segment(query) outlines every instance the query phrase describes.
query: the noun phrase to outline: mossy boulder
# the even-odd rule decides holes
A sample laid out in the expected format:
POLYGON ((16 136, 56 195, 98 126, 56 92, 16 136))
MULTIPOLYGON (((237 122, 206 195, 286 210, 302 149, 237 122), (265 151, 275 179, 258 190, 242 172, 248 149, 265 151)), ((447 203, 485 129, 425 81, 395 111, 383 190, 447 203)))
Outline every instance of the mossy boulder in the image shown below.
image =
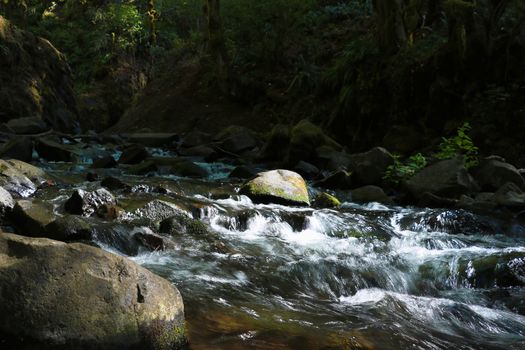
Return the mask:
POLYGON ((78 243, 68 244, 43 238, 29 238, 11 234, 1 233, 0 238, 0 294, 2 301, 0 305, 0 343, 9 344, 9 348, 57 349, 177 349, 186 343, 184 331, 184 309, 181 295, 172 284, 126 258, 109 253, 97 248, 78 243))
POLYGON ((313 202, 313 206, 319 208, 336 208, 341 206, 341 203, 336 197, 329 194, 325 192, 320 192, 322 193, 317 194, 314 199, 313 202))
POLYGON ((273 203, 289 205, 310 205, 310 200, 306 183, 304 179, 297 173, 287 170, 280 169, 260 173, 253 179, 245 183, 240 189, 240 193, 250 197, 254 202, 263 203, 273 203))
POLYGON ((309 161, 316 157, 316 149, 323 145, 331 148, 335 150, 340 150, 342 147, 334 140, 326 135, 322 129, 308 120, 302 120, 292 128, 287 160, 289 164, 295 164, 302 160, 309 161))

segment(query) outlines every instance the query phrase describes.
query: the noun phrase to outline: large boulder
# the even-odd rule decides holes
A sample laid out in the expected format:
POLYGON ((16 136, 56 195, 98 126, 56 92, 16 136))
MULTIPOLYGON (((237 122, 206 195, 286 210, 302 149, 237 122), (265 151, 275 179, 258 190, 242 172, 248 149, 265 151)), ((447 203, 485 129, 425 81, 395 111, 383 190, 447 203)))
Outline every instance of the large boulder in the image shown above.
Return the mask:
POLYGON ((67 212, 71 214, 86 216, 90 216, 95 213, 97 209, 103 205, 112 205, 116 204, 116 198, 107 190, 102 188, 95 191, 89 192, 79 189, 75 190, 69 199, 65 202, 64 207, 67 212))
POLYGON ((13 208, 15 204, 15 202, 10 193, 7 191, 2 187, 0 187, 0 216, 2 216, 6 213, 11 211, 13 208))
POLYGON ((57 348, 78 349, 175 349, 185 343, 184 328, 184 309, 181 295, 172 284, 127 259, 84 244, 68 244, 43 238, 29 238, 5 233, 1 233, 0 239, 0 342, 10 348, 53 349, 57 348))
POLYGON ((148 220, 152 222, 159 222, 165 219, 175 216, 186 216, 190 218, 190 214, 175 204, 166 201, 160 200, 153 200, 135 211, 135 214, 140 217, 148 220))
POLYGON ((13 223, 18 229, 18 231, 25 235, 34 236, 45 236, 46 231, 45 227, 55 219, 55 215, 53 211, 53 205, 47 202, 36 200, 19 200, 14 207, 11 214, 11 219, 13 223))
POLYGON ((77 159, 80 155, 79 151, 72 145, 65 145, 59 142, 53 138, 39 138, 35 143, 35 149, 40 157, 44 159, 49 161, 62 162, 71 162, 77 159))
POLYGON ((19 30, 2 17, 0 15, 0 40, 2 47, 0 54, 0 79, 1 83, 0 96, 0 121, 5 122, 13 119, 24 118, 21 122, 12 122, 11 126, 21 133, 33 133, 41 131, 46 124, 57 130, 71 132, 78 130, 78 112, 71 72, 65 57, 48 41, 23 30, 19 30), (30 117, 34 119, 24 119, 30 117))
POLYGON ((372 185, 363 186, 358 188, 351 191, 352 201, 359 203, 377 202, 384 204, 393 204, 392 199, 386 195, 382 188, 372 185))
POLYGON ((7 122, 7 126, 17 134, 37 134, 42 133, 49 130, 49 128, 45 122, 41 118, 37 117, 24 117, 22 118, 12 119, 7 122))
POLYGON ((18 136, 10 140, 6 143, 0 148, 0 157, 4 159, 12 159, 12 158, 27 162, 29 162, 32 160, 33 152, 33 143, 31 139, 27 137, 22 137, 18 136))
POLYGON ((480 161, 479 165, 472 169, 472 175, 484 191, 495 191, 508 182, 513 183, 523 190, 525 189, 525 180, 517 169, 513 165, 506 163, 504 159, 496 156, 491 156, 480 161))
POLYGON ((354 184, 362 186, 367 185, 376 185, 381 183, 387 169, 390 165, 394 164, 394 158, 387 150, 381 147, 376 147, 366 152, 351 155, 352 171, 352 179, 354 184))
POLYGON ((119 164, 136 164, 140 163, 149 157, 149 153, 145 147, 137 145, 133 145, 124 149, 119 159, 119 164))
POLYGON ((335 141, 324 133, 322 129, 311 122, 307 120, 302 120, 294 126, 291 131, 291 136, 288 154, 288 162, 291 164, 295 164, 299 161, 303 160, 307 161, 315 158, 317 153, 316 150, 321 146, 327 146, 335 150, 341 149, 341 146, 335 141))
POLYGON ((20 170, 9 162, 4 160, 0 160, 0 185, 14 196, 21 197, 27 197, 33 194, 37 189, 35 184, 20 170))
POLYGON ((267 139, 260 153, 259 158, 263 160, 278 160, 282 161, 286 157, 291 137, 291 130, 288 126, 281 124, 275 125, 267 136, 267 139))
POLYGON ((240 193, 250 197, 253 201, 261 203, 273 203, 295 205, 310 205, 310 201, 307 186, 305 180, 298 174, 292 171, 279 169, 260 173, 253 179, 245 183, 240 189, 240 193))
POLYGON ((95 233, 95 231, 91 224, 82 217, 74 215, 64 215, 47 224, 44 229, 46 233, 45 237, 62 241, 87 240, 91 240, 95 233))
POLYGON ((415 198, 420 198, 426 192, 442 197, 458 198, 459 196, 476 190, 477 186, 465 167, 461 158, 453 158, 455 159, 441 160, 423 169, 406 182, 406 186, 410 194, 415 198))
POLYGON ((216 141, 220 142, 220 149, 232 154, 236 155, 240 155, 257 147, 258 143, 257 137, 255 132, 245 127, 232 125, 226 128, 221 131, 215 138, 216 141))

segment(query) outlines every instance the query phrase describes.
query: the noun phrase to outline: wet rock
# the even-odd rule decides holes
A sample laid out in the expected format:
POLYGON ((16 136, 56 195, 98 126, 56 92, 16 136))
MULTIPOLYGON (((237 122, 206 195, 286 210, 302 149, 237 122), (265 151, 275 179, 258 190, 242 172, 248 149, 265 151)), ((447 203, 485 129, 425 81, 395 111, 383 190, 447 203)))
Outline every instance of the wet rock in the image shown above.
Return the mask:
POLYGON ((37 188, 35 184, 25 175, 18 169, 9 162, 4 160, 0 160, 0 185, 14 196, 23 197, 27 197, 31 195, 35 192, 37 188))
POLYGON ((73 215, 66 215, 56 219, 45 226, 45 237, 61 241, 90 240, 93 239, 94 234, 94 230, 90 223, 81 217, 73 215))
POLYGON ((136 229, 132 232, 133 238, 141 244, 141 246, 151 251, 163 251, 169 249, 175 249, 176 246, 174 242, 165 237, 159 235, 155 233, 150 229, 146 227, 142 227, 136 229))
POLYGON ((72 146, 66 145, 59 143, 54 140, 45 138, 40 138, 36 140, 35 148, 39 156, 44 159, 50 161, 55 161, 72 162, 77 158, 78 154, 76 150, 72 146))
POLYGON ((341 149, 341 146, 331 138, 326 135, 323 130, 314 124, 307 120, 302 120, 294 126, 291 132, 290 145, 288 153, 288 163, 295 164, 301 160, 308 161, 314 159, 316 155, 316 150, 321 146, 328 146, 335 150, 341 149))
POLYGON ((387 150, 381 147, 377 147, 363 153, 351 155, 352 168, 352 179, 355 185, 365 186, 366 185, 376 185, 381 183, 388 166, 394 164, 394 158, 387 150))
POLYGON ((30 179, 38 184, 45 181, 50 179, 50 177, 45 171, 40 168, 28 163, 15 159, 6 160, 11 166, 19 171, 30 179))
POLYGON ((515 184, 511 182, 505 184, 493 194, 495 195, 492 198, 497 204, 509 208, 520 209, 525 208, 525 193, 515 184))
POLYGON ((419 198, 426 192, 445 198, 456 198, 462 195, 476 190, 477 186, 473 179, 469 174, 463 163, 462 159, 456 158, 457 159, 442 160, 425 168, 408 180, 406 185, 409 192, 414 198, 419 198))
POLYGON ((139 144, 143 146, 150 147, 155 147, 172 146, 181 139, 177 134, 173 133, 133 133, 131 134, 122 134, 121 136, 126 139, 132 143, 139 144))
POLYGON ((493 156, 484 159, 479 162, 479 165, 473 168, 471 172, 474 178, 484 191, 495 191, 508 182, 513 183, 523 190, 525 189, 525 180, 516 168, 512 165, 506 162, 500 157, 493 156))
MULTIPOLYGON (((459 204, 458 200, 449 198, 444 198, 428 192, 424 192, 421 196, 418 202, 418 206, 422 207, 435 208, 450 208, 458 206, 459 204)), ((467 200, 464 197, 463 201, 467 200)))
POLYGON ((113 168, 117 166, 118 164, 114 158, 113 156, 109 155, 99 158, 93 160, 93 165, 92 163, 91 168, 95 169, 104 168, 113 168))
POLYGON ((253 179, 244 184, 240 189, 240 193, 250 197, 253 201, 263 203, 273 203, 295 205, 310 205, 310 200, 306 184, 303 178, 298 174, 292 171, 279 169, 260 173, 253 179))
POLYGON ((159 222, 170 217, 180 215, 184 215, 188 217, 192 217, 188 213, 175 204, 161 200, 153 200, 145 205, 145 206, 137 210, 136 213, 139 216, 145 218, 154 222, 159 222))
POLYGON ((128 173, 134 175, 145 175, 150 173, 154 173, 158 171, 158 168, 155 162, 151 160, 147 160, 137 164, 135 164, 130 167, 125 171, 128 173))
POLYGON ((106 204, 115 205, 116 201, 115 197, 107 190, 102 188, 92 192, 87 192, 81 189, 75 190, 69 199, 65 202, 64 207, 67 212, 71 214, 86 216, 90 216, 101 206, 106 204))
POLYGON ((317 194, 314 199, 312 205, 317 208, 335 208, 340 207, 341 203, 336 197, 329 194, 325 192, 320 192, 322 193, 317 194))
POLYGON ((254 166, 240 165, 233 169, 233 170, 229 175, 228 177, 231 178, 244 179, 248 179, 253 177, 257 175, 261 170, 261 169, 254 166))
POLYGON ((348 189, 352 187, 352 178, 351 173, 344 170, 339 170, 329 174, 319 181, 315 182, 314 186, 329 189, 348 189))
POLYGON ((103 219, 108 220, 116 220, 122 218, 125 212, 122 208, 116 205, 110 204, 104 204, 99 207, 98 207, 96 212, 97 216, 103 219))
POLYGON ((351 165, 351 156, 345 152, 336 150, 330 146, 324 145, 316 149, 317 158, 317 162, 319 166, 323 169, 330 171, 336 171, 342 169, 349 169, 351 165))
POLYGON ((22 161, 29 162, 32 160, 33 148, 33 143, 31 139, 27 137, 17 137, 12 139, 2 146, 0 150, 0 157, 4 159, 17 159, 22 161))
POLYGON ((102 186, 110 190, 131 190, 131 186, 125 183, 121 180, 115 177, 110 176, 105 178, 101 181, 101 186, 102 186))
POLYGON ((382 188, 372 185, 360 187, 351 191, 352 201, 359 203, 363 203, 376 202, 384 204, 393 204, 392 199, 386 195, 382 188))
POLYGON ((298 173, 304 178, 308 180, 311 180, 316 178, 319 176, 320 170, 314 165, 310 163, 303 161, 299 161, 295 166, 293 170, 298 173))
POLYGON ((10 193, 7 191, 2 187, 0 187, 0 216, 3 217, 4 215, 12 210, 15 204, 15 202, 10 193))
POLYGON ((229 126, 221 131, 216 137, 215 140, 221 142, 220 147, 224 151, 238 155, 242 154, 247 151, 251 150, 257 147, 258 142, 255 133, 251 130, 245 127, 237 126, 229 126))
POLYGON ((170 173, 180 176, 185 177, 201 178, 205 178, 209 175, 208 171, 204 168, 184 158, 181 158, 176 161, 172 163, 170 169, 170 173))
POLYGON ((101 249, 77 243, 68 244, 43 238, 30 238, 3 233, 0 237, 0 286, 3 301, 0 305, 0 332, 4 340, 15 342, 20 339, 35 344, 34 348, 103 349, 167 349, 178 348, 185 342, 184 331, 184 309, 181 295, 172 284, 125 258, 106 252, 101 249))
POLYGON ((159 231, 163 233, 166 233, 174 235, 182 235, 186 234, 193 235, 204 235, 208 233, 208 229, 205 224, 198 220, 191 218, 186 215, 182 214, 177 214, 161 221, 159 231))
POLYGON ((37 117, 24 117, 22 118, 12 119, 7 122, 7 126, 17 134, 37 134, 45 132, 49 130, 49 128, 45 122, 41 118, 37 117))
POLYGON ((44 201, 36 200, 19 200, 14 206, 10 216, 12 222, 18 229, 21 234, 31 236, 46 236, 46 231, 45 227, 50 223, 55 220, 55 215, 53 211, 53 205, 44 201))
POLYGON ((140 163, 150 156, 145 147, 137 145, 133 145, 123 150, 118 162, 121 164, 136 164, 140 163))

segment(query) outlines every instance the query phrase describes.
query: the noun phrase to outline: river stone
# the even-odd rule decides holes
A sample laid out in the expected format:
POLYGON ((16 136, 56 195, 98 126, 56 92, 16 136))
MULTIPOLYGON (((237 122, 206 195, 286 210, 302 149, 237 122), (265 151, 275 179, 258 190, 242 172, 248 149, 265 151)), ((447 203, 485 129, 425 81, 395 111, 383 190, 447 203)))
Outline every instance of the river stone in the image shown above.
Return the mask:
POLYGON ((78 150, 75 149, 74 146, 68 145, 64 145, 50 138, 39 138, 35 144, 35 148, 39 156, 44 159, 49 161, 66 162, 71 162, 75 160, 78 156, 78 150))
POLYGON ((380 184, 388 167, 394 164, 394 158, 387 150, 381 147, 376 147, 366 152, 357 154, 350 155, 352 166, 352 179, 354 184, 362 186, 367 185, 375 185, 380 184))
POLYGON ((140 243, 141 246, 151 251, 162 251, 170 249, 175 249, 176 246, 174 242, 167 238, 153 232, 150 228, 146 227, 135 228, 132 232, 132 235, 135 240, 140 243))
POLYGON ((191 217, 188 213, 176 205, 172 203, 161 200, 153 200, 145 205, 145 206, 137 210, 135 214, 141 217, 149 220, 153 222, 159 222, 163 220, 177 215, 181 215, 191 217))
POLYGON ((265 203, 273 203, 295 205, 310 205, 310 201, 306 183, 300 175, 294 172, 287 170, 280 169, 260 173, 253 179, 244 184, 240 189, 240 193, 250 197, 254 202, 265 203))
POLYGON ((106 156, 99 158, 94 159, 91 168, 95 169, 104 168, 113 168, 117 166, 118 164, 114 158, 114 157, 110 155, 106 155, 106 156))
POLYGON ((209 175, 208 171, 204 168, 187 159, 181 158, 171 164, 170 173, 180 176, 185 177, 201 178, 205 178, 209 175))
POLYGON ((18 170, 23 174, 32 180, 37 180, 42 181, 49 178, 49 176, 44 170, 26 162, 19 160, 15 159, 11 159, 7 161, 10 165, 18 170))
POLYGON ((46 237, 62 241, 85 240, 89 240, 93 239, 94 231, 92 227, 84 218, 73 215, 66 215, 56 219, 45 226, 46 237))
POLYGON ((165 219, 160 222, 159 232, 166 233, 174 235, 182 234, 199 235, 203 235, 209 232, 205 224, 198 220, 191 218, 186 215, 178 214, 171 217, 165 219))
POLYGON ((348 189, 352 187, 352 178, 351 173, 341 169, 337 171, 331 173, 327 175, 322 179, 318 181, 313 184, 317 187, 321 187, 323 188, 336 190, 339 189, 348 189))
POLYGON ((81 189, 75 190, 69 199, 65 202, 64 207, 67 212, 71 214, 87 216, 91 216, 100 206, 107 204, 115 205, 116 201, 115 197, 107 190, 104 188, 102 188, 92 192, 87 192, 81 189))
POLYGON ((45 227, 55 219, 55 215, 53 211, 53 205, 47 202, 36 200, 18 200, 14 207, 11 214, 11 218, 14 224, 23 235, 34 236, 46 236, 46 231, 45 227))
POLYGON ((133 145, 125 149, 124 149, 119 159, 119 164, 137 164, 149 157, 149 154, 145 147, 137 145, 133 145))
POLYGON ((15 137, 3 145, 0 149, 0 157, 4 159, 9 159, 13 158, 29 162, 32 160, 33 150, 33 143, 31 139, 27 137, 15 137))
POLYGON ((476 190, 477 186, 465 167, 461 158, 454 158, 440 161, 425 168, 413 176, 406 184, 408 190, 412 196, 418 199, 426 192, 445 198, 458 198, 459 196, 476 190))
POLYGON ((472 169, 472 175, 484 191, 495 191, 508 182, 516 184, 520 189, 525 190, 525 180, 516 168, 512 165, 505 162, 502 158, 495 156, 491 156, 480 161, 479 165, 472 169))
POLYGON ((8 162, 0 159, 0 185, 14 196, 23 197, 27 197, 33 194, 36 190, 36 185, 26 176, 18 169, 16 168, 8 162))
POLYGON ((15 203, 10 193, 7 191, 2 187, 0 187, 0 214, 2 215, 14 208, 15 203))
POLYGON ((117 178, 112 176, 108 176, 101 181, 101 186, 102 186, 111 190, 124 190, 128 191, 131 190, 131 186, 125 183, 121 180, 117 178))
POLYGON ((325 192, 321 192, 316 195, 313 201, 313 206, 317 208, 336 208, 341 206, 341 203, 336 197, 329 194, 325 192))
POLYGON ((367 186, 360 187, 351 191, 352 201, 359 203, 377 202, 384 204, 393 204, 392 199, 386 195, 382 188, 377 186, 369 185, 367 186))
POLYGON ((36 345, 32 348, 103 349, 175 349, 185 343, 184 330, 184 310, 182 298, 177 289, 168 282, 126 258, 109 253, 97 248, 77 243, 69 244, 42 238, 29 238, 2 232, 0 241, 0 342, 15 343, 19 341, 36 345))

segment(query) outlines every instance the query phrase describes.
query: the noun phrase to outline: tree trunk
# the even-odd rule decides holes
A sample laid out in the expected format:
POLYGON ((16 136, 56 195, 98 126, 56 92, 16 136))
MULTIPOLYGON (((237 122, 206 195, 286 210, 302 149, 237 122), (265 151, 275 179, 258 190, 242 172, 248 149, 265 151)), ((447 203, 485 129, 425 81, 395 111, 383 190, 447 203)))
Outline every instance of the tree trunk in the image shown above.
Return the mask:
POLYGON ((215 73, 215 77, 220 88, 223 93, 229 93, 230 86, 230 63, 225 43, 221 19, 220 12, 220 0, 207 0, 207 5, 205 9, 206 11, 208 23, 208 48, 211 61, 215 73))
POLYGON ((393 54, 406 45, 408 41, 407 33, 404 21, 404 15, 405 5, 404 0, 373 0, 373 7, 375 12, 377 24, 379 44, 383 52, 387 54, 393 54))

